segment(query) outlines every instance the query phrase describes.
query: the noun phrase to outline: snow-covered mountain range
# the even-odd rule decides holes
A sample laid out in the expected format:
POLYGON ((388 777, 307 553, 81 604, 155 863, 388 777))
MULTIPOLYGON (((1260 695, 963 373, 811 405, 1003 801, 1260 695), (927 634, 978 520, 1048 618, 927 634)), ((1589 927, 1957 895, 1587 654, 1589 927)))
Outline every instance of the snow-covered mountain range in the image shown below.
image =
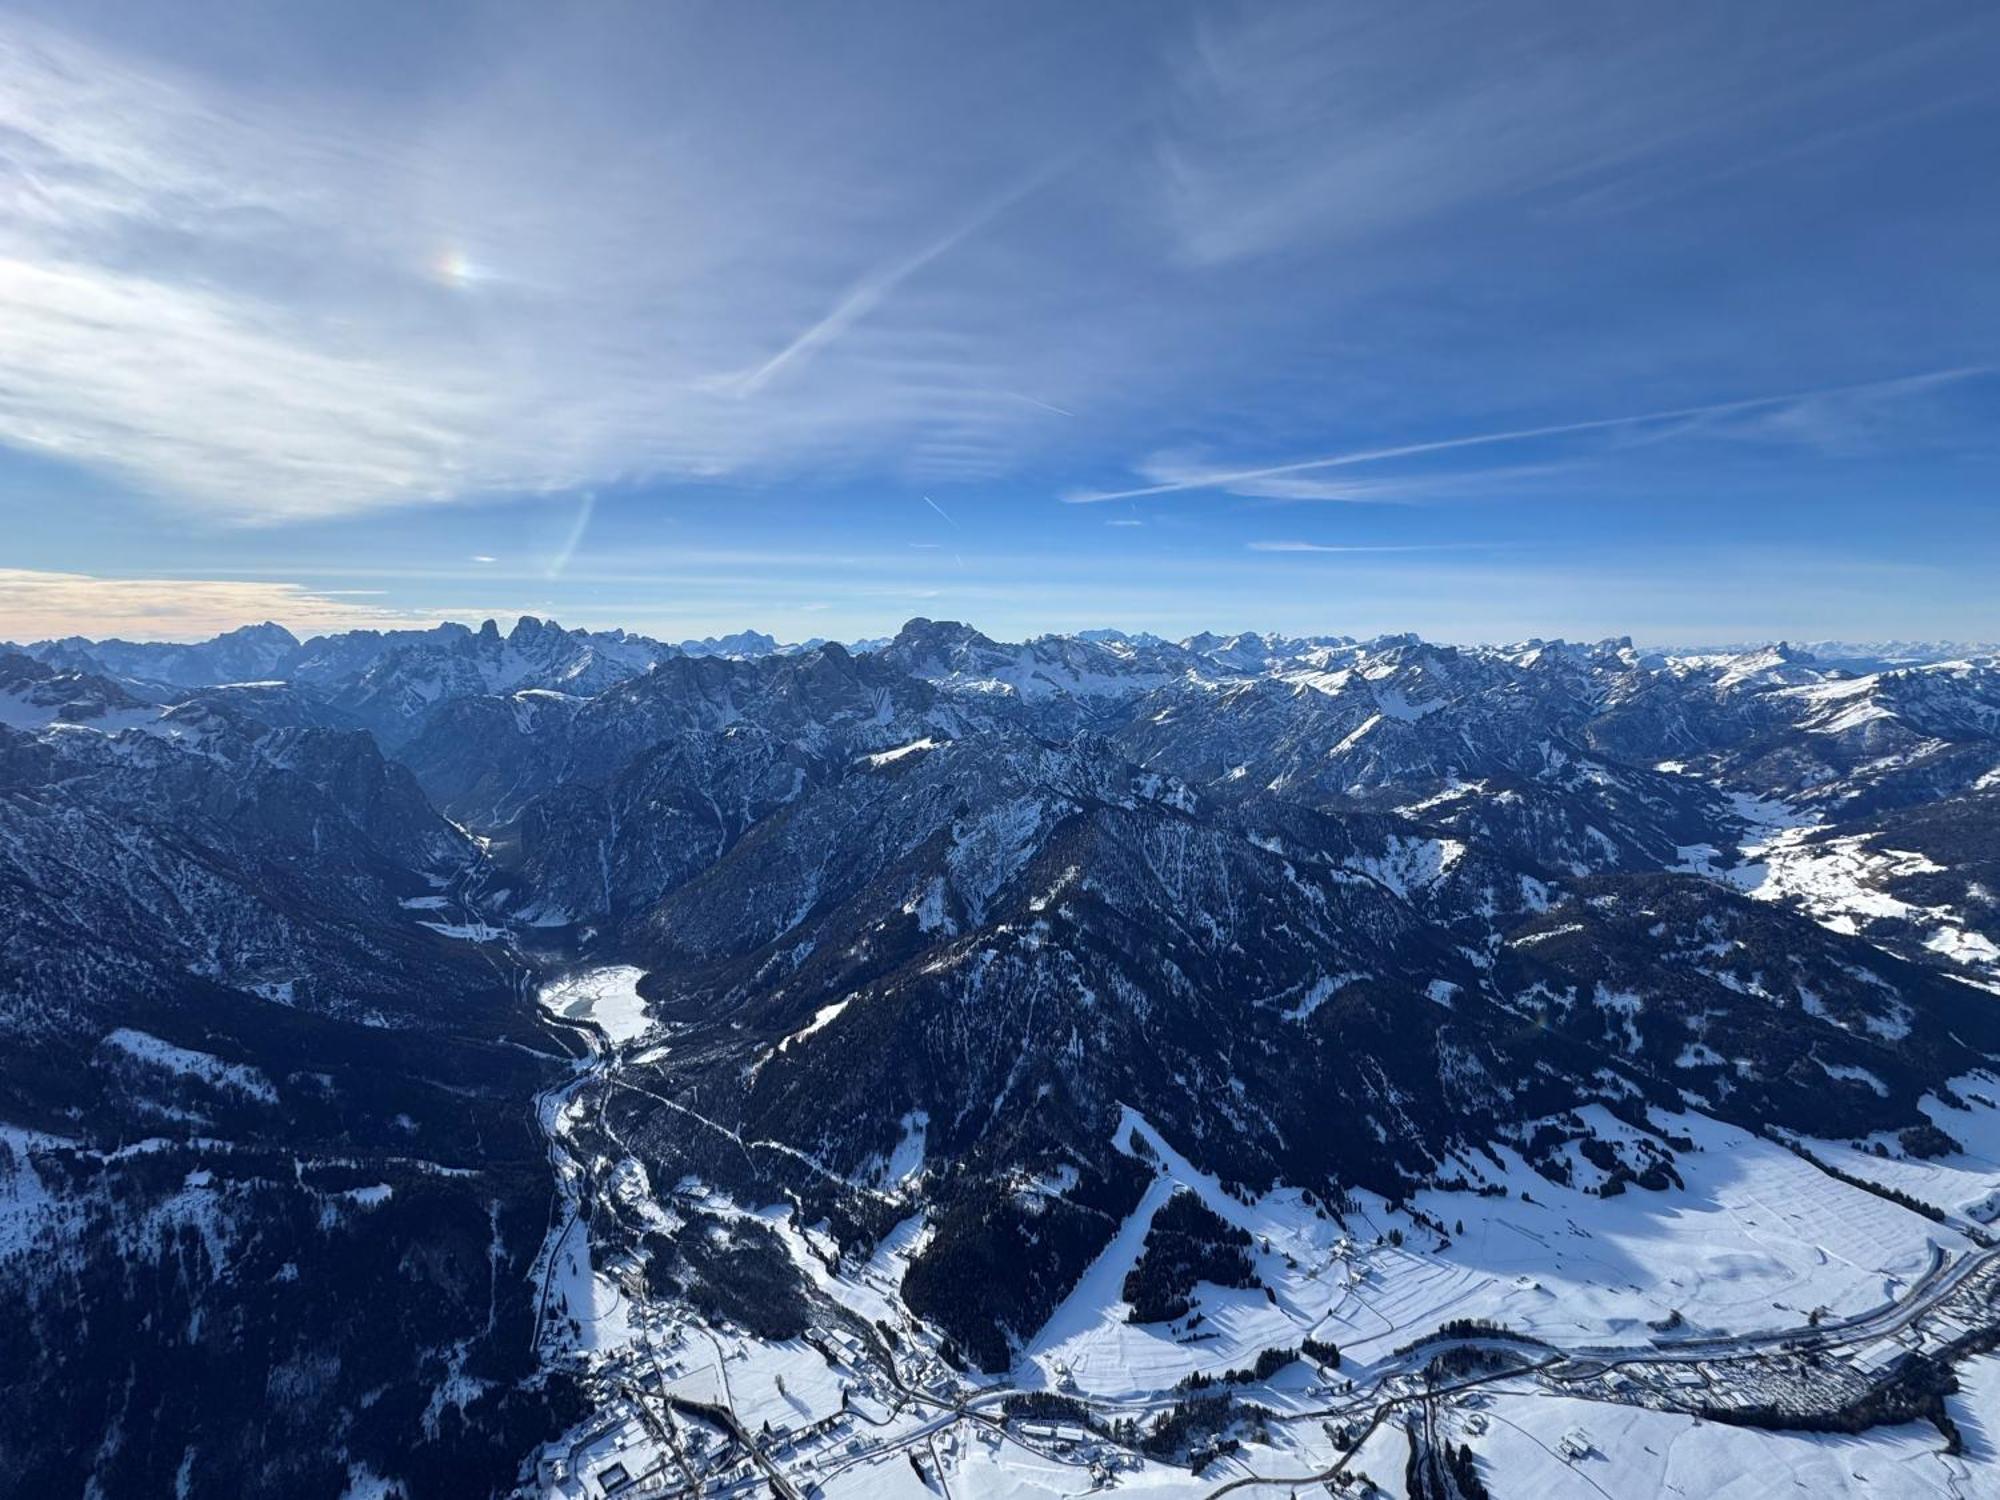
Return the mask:
MULTIPOLYGON (((784 1338, 843 1316, 824 1281, 898 1255, 887 1313, 965 1378, 1016 1382, 1107 1256, 1138 1253, 1168 1167, 1246 1205, 1286 1200, 1322 1216, 1491 1198, 1502 1161, 1551 1191, 1598 1198, 1686 1192, 1708 1131, 1769 1143, 1864 1141, 1894 1164, 1964 1152, 1935 1119, 2000 1052, 2000 660, 1976 650, 1898 645, 1666 652, 1618 641, 1453 647, 1409 637, 1067 634, 1000 643, 963 624, 915 619, 886 641, 784 645, 757 633, 676 644, 523 620, 300 640, 270 624, 189 646, 63 639, 0 652, 0 1293, 23 1380, 0 1412, 0 1459, 50 1492, 331 1494, 389 1478, 411 1494, 487 1493, 607 1394, 577 1307, 601 1279, 784 1338), (536 988, 572 970, 635 975, 619 1028, 537 1011, 536 988), (784 1203, 807 1259, 746 1228, 737 1259, 706 1252, 676 1226, 784 1203)), ((1983 1236, 1985 1180, 1969 1166, 1937 1221, 1983 1236)))

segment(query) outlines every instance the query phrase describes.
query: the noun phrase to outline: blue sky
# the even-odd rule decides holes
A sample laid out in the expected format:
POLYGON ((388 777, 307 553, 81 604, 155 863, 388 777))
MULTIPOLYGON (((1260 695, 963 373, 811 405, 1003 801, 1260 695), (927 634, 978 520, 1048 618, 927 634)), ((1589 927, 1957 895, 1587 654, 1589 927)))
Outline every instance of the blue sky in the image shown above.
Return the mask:
POLYGON ((999 636, 1100 625, 1429 635, 1468 640, 1619 634, 1678 644, 1781 637, 2000 637, 2000 274, 2000 12, 1981 4, 1173 4, 176 6, 71 0, 0 7, 0 639, 71 632, 178 637, 272 616, 300 630, 532 613, 677 637, 754 626, 788 637, 884 634, 912 614, 964 618, 999 636))

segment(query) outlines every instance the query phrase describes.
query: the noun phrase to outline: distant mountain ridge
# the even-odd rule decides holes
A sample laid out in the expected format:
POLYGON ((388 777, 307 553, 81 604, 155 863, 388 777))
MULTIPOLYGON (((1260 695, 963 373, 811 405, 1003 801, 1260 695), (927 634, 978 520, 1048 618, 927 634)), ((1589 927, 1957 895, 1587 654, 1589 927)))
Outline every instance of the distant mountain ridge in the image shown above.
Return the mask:
MULTIPOLYGON (((502 634, 495 620, 477 627, 449 622, 433 627, 396 630, 360 629, 301 639, 275 621, 243 626, 200 642, 139 642, 71 636, 19 644, 0 642, 0 651, 18 652, 55 665, 141 681, 187 686, 360 672, 377 657, 406 647, 443 646, 477 636, 489 641, 502 634)), ((1873 670, 2000 654, 2000 643, 1904 640, 1856 641, 1821 640, 1792 643, 1757 641, 1728 644, 1639 645, 1648 658, 1737 657, 1782 647, 1835 667, 1870 663, 1873 670)), ((1202 631, 1175 641, 1153 634, 1105 627, 1034 637, 1043 642, 1071 639, 1091 645, 1124 647, 1137 651, 1172 648, 1223 664, 1296 657, 1314 649, 1352 647, 1362 643, 1350 635, 1290 637, 1275 633, 1202 631)), ((681 653, 744 658, 809 651, 827 643, 819 637, 788 643, 755 629, 670 643, 623 631, 565 630, 554 622, 523 615, 505 638, 511 643, 553 630, 604 646, 629 645, 636 655, 681 653)), ((1500 652, 1573 648, 1573 642, 1533 639, 1466 649, 1500 652)), ((850 652, 874 651, 890 644, 894 636, 847 642, 850 652)), ((1374 637, 1375 644, 1418 637, 1374 637)))

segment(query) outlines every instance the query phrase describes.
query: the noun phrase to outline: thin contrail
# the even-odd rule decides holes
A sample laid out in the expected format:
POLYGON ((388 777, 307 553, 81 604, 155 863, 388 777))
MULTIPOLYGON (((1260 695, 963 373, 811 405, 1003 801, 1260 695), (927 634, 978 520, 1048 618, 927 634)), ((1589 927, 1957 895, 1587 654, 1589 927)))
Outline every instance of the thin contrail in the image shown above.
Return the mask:
POLYGON ((1506 547, 1513 544, 1488 542, 1468 542, 1401 544, 1325 544, 1303 541, 1252 541, 1245 544, 1247 550, 1271 553, 1301 553, 1324 554, 1424 552, 1444 550, 1486 550, 1506 547))
POLYGON ((1045 411, 1068 418, 1075 418, 1076 412, 1020 392, 1009 391, 1001 393, 1016 400, 1045 411))
POLYGON ((573 556, 587 532, 594 514, 596 498, 595 492, 588 491, 583 494, 576 518, 566 538, 546 570, 546 577, 557 578, 565 573, 573 556))
POLYGON ((1284 464, 1213 474, 1116 491, 1076 493, 1061 497, 1065 503, 1086 504, 1224 487, 1243 482, 1472 447, 1614 429, 1746 411, 1821 397, 1937 385, 1992 374, 1996 365, 1973 365, 1884 380, 1642 413, 1481 434, 1346 453, 1284 464))
POLYGON ((827 313, 756 368, 717 383, 738 395, 753 395, 792 364, 808 359, 870 313, 902 283, 967 240, 1069 167, 1080 152, 1070 151, 988 197, 950 230, 910 255, 877 269, 852 286, 827 313))

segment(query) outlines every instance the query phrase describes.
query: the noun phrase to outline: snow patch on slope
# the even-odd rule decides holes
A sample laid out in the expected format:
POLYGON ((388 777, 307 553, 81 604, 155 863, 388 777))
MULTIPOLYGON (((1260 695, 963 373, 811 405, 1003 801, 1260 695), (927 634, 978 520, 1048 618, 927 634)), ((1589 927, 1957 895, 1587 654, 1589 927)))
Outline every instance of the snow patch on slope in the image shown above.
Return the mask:
POLYGON ((118 1028, 103 1038, 102 1047, 158 1071, 187 1078, 267 1104, 276 1104, 278 1095, 268 1078, 260 1070, 246 1065, 230 1063, 206 1053, 174 1045, 148 1033, 130 1028, 118 1028))

